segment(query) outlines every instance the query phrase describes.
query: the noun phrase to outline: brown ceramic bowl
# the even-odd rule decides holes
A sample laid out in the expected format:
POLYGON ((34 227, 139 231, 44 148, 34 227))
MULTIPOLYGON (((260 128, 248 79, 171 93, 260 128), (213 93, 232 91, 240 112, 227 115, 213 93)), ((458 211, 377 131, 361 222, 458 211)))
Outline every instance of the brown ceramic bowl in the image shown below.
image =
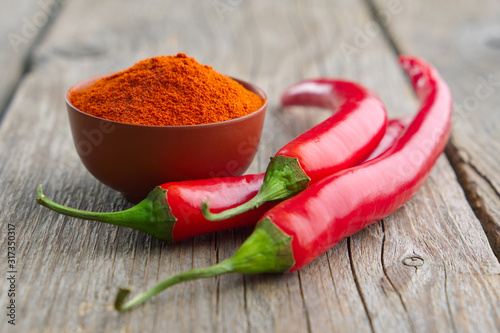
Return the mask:
POLYGON ((89 115, 77 109, 70 103, 69 98, 72 92, 83 89, 103 76, 99 76, 84 81, 70 88, 66 95, 66 101, 70 124, 76 150, 86 168, 99 180, 110 187, 123 193, 128 200, 135 202, 142 200, 154 187, 166 182, 199 179, 224 176, 239 176, 248 168, 256 153, 262 132, 267 104, 267 96, 261 89, 252 84, 235 79, 247 89, 262 97, 265 102, 260 109, 244 117, 217 123, 185 126, 151 126, 122 123, 108 120, 89 115))

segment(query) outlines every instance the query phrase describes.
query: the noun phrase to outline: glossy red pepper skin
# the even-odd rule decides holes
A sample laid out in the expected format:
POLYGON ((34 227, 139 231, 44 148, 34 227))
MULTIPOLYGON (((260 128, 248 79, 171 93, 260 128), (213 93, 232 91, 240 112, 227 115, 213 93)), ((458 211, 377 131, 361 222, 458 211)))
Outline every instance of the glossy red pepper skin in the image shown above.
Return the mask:
POLYGON ((296 105, 304 105, 322 107, 338 111, 328 119, 291 141, 278 151, 275 155, 297 157, 303 170, 311 179, 311 184, 340 170, 356 165, 370 154, 378 145, 386 130, 387 118, 384 106, 377 96, 372 92, 355 83, 347 81, 324 79, 317 79, 298 83, 289 88, 283 93, 282 102, 283 106, 296 105))
POLYGON ((295 138, 278 151, 275 155, 297 157, 303 170, 311 179, 312 183, 338 171, 355 165, 368 156, 376 147, 384 135, 387 124, 387 116, 383 104, 374 93, 356 83, 347 81, 327 79, 318 79, 300 82, 288 88, 282 95, 282 102, 283 106, 300 105, 321 107, 337 111, 331 117, 295 138))
POLYGON ((282 102, 284 106, 295 105, 302 105, 322 107, 335 111, 332 116, 289 142, 277 152, 268 165, 262 186, 256 196, 239 206, 217 213, 210 210, 208 199, 201 207, 204 217, 212 221, 221 221, 258 207, 262 204, 270 201, 283 200, 295 195, 317 181, 340 170, 356 165, 365 159, 377 146, 385 134, 387 123, 387 116, 385 108, 379 98, 371 91, 356 83, 344 80, 324 79, 318 79, 299 82, 286 89, 282 96, 282 102))
POLYGON ((452 110, 452 99, 448 88, 435 69, 418 58, 400 57, 402 68, 407 72, 421 104, 419 112, 398 141, 386 152, 373 160, 358 166, 341 171, 324 179, 292 198, 279 204, 265 214, 261 220, 269 219, 286 234, 293 237, 292 246, 295 263, 290 271, 299 269, 328 250, 341 240, 359 231, 368 225, 389 215, 409 200, 424 183, 437 159, 443 151, 450 134, 452 110))
POLYGON ((204 200, 208 197, 212 198, 211 202, 214 210, 218 211, 227 209, 238 205, 248 200, 256 194, 262 184, 264 173, 259 174, 239 176, 180 182, 173 182, 164 184, 160 186, 162 189, 167 190, 166 199, 173 215, 177 218, 172 231, 173 241, 179 241, 203 234, 223 230, 254 225, 261 215, 276 204, 275 202, 268 203, 255 210, 249 211, 238 216, 222 221, 217 224, 206 220, 201 213, 199 208, 204 200))
MULTIPOLYGON (((205 220, 199 208, 207 196, 212 198, 211 205, 213 211, 218 212, 240 205, 256 195, 263 182, 264 173, 252 175, 246 175, 238 177, 227 177, 202 180, 165 183, 159 187, 167 191, 166 200, 173 216, 177 218, 172 231, 173 241, 179 241, 207 233, 255 225, 258 220, 266 211, 275 206, 278 202, 269 202, 255 209, 225 220, 215 223, 205 220)), ((372 154, 367 157, 365 161, 372 159, 389 149, 401 134, 408 124, 408 118, 390 120, 385 135, 372 154)), ((300 105, 307 105, 307 100, 303 100, 300 105)))
POLYGON ((364 163, 373 159, 379 156, 390 148, 402 134, 404 130, 408 127, 412 120, 412 117, 407 116, 400 118, 394 119, 390 119, 388 123, 386 132, 385 132, 384 136, 377 147, 359 164, 364 163))

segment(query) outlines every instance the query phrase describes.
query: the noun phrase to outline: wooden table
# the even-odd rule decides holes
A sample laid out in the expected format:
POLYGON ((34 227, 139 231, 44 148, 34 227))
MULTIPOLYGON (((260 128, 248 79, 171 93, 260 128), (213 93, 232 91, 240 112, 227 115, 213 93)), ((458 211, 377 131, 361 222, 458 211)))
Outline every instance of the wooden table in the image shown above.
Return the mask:
POLYGON ((275 1, 253 0, 175 1, 31 0, 1 5, 0 155, 1 287, 1 332, 324 332, 336 331, 417 332, 492 332, 500 330, 500 130, 500 3, 495 1, 395 0, 275 1), (118 314, 112 305, 118 285, 131 284, 140 291, 171 275, 195 267, 205 267, 230 256, 249 234, 249 229, 220 232, 171 245, 132 230, 60 216, 36 204, 34 198, 36 185, 43 182, 46 195, 61 203, 90 211, 116 211, 132 206, 120 194, 99 183, 84 169, 73 146, 63 98, 68 86, 93 75, 122 70, 147 57, 184 52, 224 73, 250 81, 262 87, 269 94, 269 112, 259 153, 247 173, 263 172, 269 158, 287 141, 328 116, 328 111, 298 108, 282 111, 279 106, 280 91, 300 79, 323 76, 353 79, 374 90, 383 99, 392 117, 416 112, 417 105, 413 93, 396 60, 399 53, 419 55, 435 65, 450 85, 456 103, 452 138, 421 191, 396 213, 345 240, 299 272, 282 275, 230 275, 177 285, 131 312, 118 314), (15 240, 15 265, 7 266, 9 231, 15 240), (15 300, 15 326, 8 324, 8 301, 15 300), (8 296, 12 286, 16 296, 8 296))

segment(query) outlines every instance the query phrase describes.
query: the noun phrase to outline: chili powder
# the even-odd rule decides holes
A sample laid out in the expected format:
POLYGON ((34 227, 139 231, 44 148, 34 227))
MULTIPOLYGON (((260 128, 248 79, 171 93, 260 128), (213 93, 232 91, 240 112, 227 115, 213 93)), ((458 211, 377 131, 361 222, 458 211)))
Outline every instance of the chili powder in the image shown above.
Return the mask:
POLYGON ((175 56, 162 56, 146 59, 125 70, 100 79, 90 86, 81 90, 72 92, 70 96, 70 102, 79 110, 94 116, 110 120, 132 124, 173 126, 203 124, 219 122, 245 116, 259 109, 263 104, 262 98, 246 89, 236 81, 215 71, 211 66, 200 64, 193 58, 180 53, 175 56))

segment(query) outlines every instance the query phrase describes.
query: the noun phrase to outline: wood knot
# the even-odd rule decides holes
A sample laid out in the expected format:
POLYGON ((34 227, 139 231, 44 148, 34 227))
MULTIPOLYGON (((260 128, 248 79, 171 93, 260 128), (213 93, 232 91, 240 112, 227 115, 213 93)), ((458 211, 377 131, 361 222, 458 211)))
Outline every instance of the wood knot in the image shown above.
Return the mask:
POLYGON ((419 267, 423 265, 424 264, 424 260, 423 258, 419 256, 418 256, 415 255, 404 258, 402 261, 403 264, 410 267, 419 267))

